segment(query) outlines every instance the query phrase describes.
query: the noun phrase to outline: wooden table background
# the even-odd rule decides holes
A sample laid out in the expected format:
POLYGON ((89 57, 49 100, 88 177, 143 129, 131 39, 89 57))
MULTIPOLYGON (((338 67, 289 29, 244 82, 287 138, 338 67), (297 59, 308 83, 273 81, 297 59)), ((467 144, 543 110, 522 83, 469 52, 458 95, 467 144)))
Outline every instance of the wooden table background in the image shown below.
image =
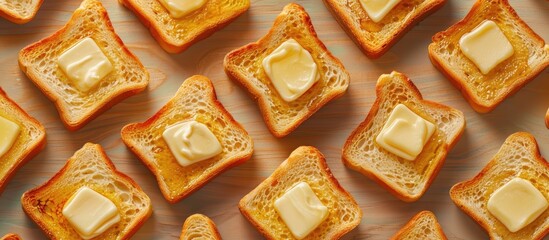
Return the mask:
MULTIPOLYGON (((452 185, 476 175, 497 151, 507 136, 518 131, 528 131, 536 136, 543 155, 549 156, 549 132, 543 124, 543 118, 549 104, 549 74, 547 70, 517 94, 506 101, 491 113, 479 114, 473 111, 460 94, 430 63, 427 53, 427 47, 435 33, 445 29, 463 17, 473 4, 473 0, 449 0, 447 4, 414 28, 380 59, 372 60, 363 55, 332 17, 320 0, 298 1, 309 13, 320 38, 334 55, 340 58, 351 75, 351 83, 347 93, 341 98, 327 105, 290 135, 282 139, 274 138, 266 128, 256 105, 248 95, 225 75, 222 64, 224 55, 233 49, 258 39, 268 31, 276 16, 290 0, 253 0, 250 10, 226 28, 180 54, 172 55, 163 51, 133 14, 113 0, 103 0, 116 31, 132 52, 136 54, 150 72, 151 80, 147 90, 120 103, 77 132, 69 132, 64 128, 52 103, 26 78, 17 65, 17 52, 27 45, 51 34, 63 26, 81 2, 73 0, 46 0, 34 21, 24 25, 16 25, 0 18, 0 86, 23 108, 45 125, 47 132, 47 146, 41 153, 19 170, 0 197, 0 236, 9 232, 18 233, 25 239, 43 239, 46 235, 21 211, 20 196, 27 190, 45 182, 59 170, 70 156, 87 141, 101 144, 118 169, 132 177, 152 199, 154 213, 137 233, 133 239, 178 239, 184 219, 194 213, 202 213, 212 217, 224 239, 262 239, 260 235, 239 212, 237 206, 239 200, 273 172, 292 150, 301 145, 311 145, 320 149, 324 154, 332 171, 344 188, 354 196, 364 213, 361 224, 343 239, 386 239, 397 231, 417 212, 427 209, 436 214, 447 236, 451 239, 486 239, 487 236, 475 222, 456 207, 449 198, 448 191, 452 185), (465 113, 467 126, 462 138, 449 155, 440 173, 424 196, 416 203, 404 203, 361 174, 345 168, 341 162, 341 147, 350 133, 366 116, 375 98, 374 87, 378 76, 393 70, 401 71, 412 79, 426 98, 457 108, 465 113), (162 196, 153 175, 122 143, 119 132, 124 124, 145 120, 167 102, 186 78, 195 74, 202 74, 213 80, 219 99, 229 111, 250 133, 255 143, 254 155, 248 162, 226 172, 189 197, 174 205, 169 204, 162 196)), ((541 0, 510 0, 518 13, 542 38, 549 40, 549 2, 541 0)))

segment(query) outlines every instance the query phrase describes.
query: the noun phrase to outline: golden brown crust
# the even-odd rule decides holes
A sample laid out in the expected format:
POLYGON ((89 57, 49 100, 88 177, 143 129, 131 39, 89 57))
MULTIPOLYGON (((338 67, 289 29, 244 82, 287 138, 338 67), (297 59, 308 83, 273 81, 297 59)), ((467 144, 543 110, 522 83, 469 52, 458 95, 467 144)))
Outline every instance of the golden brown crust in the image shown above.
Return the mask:
POLYGON ((132 11, 138 18, 149 30, 154 38, 165 51, 169 53, 180 53, 190 47, 195 43, 208 37, 231 23, 248 10, 250 6, 250 0, 245 0, 246 6, 230 13, 232 15, 219 19, 215 24, 202 26, 201 31, 197 34, 190 37, 187 41, 175 42, 167 36, 166 29, 156 20, 154 15, 148 15, 144 9, 148 6, 141 5, 134 0, 119 0, 119 2, 132 11))
MULTIPOLYGON (((175 203, 186 197, 199 189, 218 175, 229 169, 241 164, 250 159, 253 153, 253 142, 246 131, 232 116, 217 99, 214 87, 212 83, 207 77, 196 75, 185 80, 175 96, 155 114, 144 122, 129 124, 122 128, 121 132, 122 140, 126 145, 149 169, 156 177, 162 193, 168 202, 175 203), (226 124, 244 134, 250 145, 249 151, 242 152, 233 157, 220 159, 218 165, 213 168, 209 174, 202 176, 202 180, 193 183, 182 191, 175 191, 178 193, 172 193, 176 190, 171 189, 165 182, 162 169, 153 163, 154 159, 150 159, 146 150, 135 141, 134 133, 144 132, 158 125, 160 120, 166 117, 170 110, 174 108, 180 98, 184 98, 195 95, 187 86, 191 86, 195 83, 200 84, 205 84, 208 93, 203 96, 207 102, 213 104, 215 110, 225 117, 228 121, 226 124)), ((182 171, 188 171, 194 164, 185 168, 173 161, 174 164, 169 167, 182 171)), ((222 146, 225 150, 228 146, 222 146)))
MULTIPOLYGON (((357 28, 350 22, 360 17, 353 14, 338 6, 341 2, 337 0, 323 0, 326 6, 343 29, 361 50, 365 54, 370 58, 375 59, 380 57, 384 54, 409 31, 417 24, 430 15, 442 7, 446 2, 446 0, 430 0, 428 4, 418 9, 417 6, 413 6, 413 11, 419 11, 410 16, 409 14, 404 20, 398 20, 400 25, 399 28, 391 33, 390 37, 384 36, 379 36, 387 39, 383 41, 376 45, 373 45, 372 41, 365 37, 365 32, 370 33, 369 29, 357 28)), ((391 11, 385 18, 391 19, 391 11)), ((383 24, 381 28, 386 27, 383 24)), ((366 13, 365 18, 368 18, 366 13)), ((370 22, 372 20, 365 20, 370 22)), ((359 3, 354 6, 360 5, 359 3)))
MULTIPOLYGON (((420 227, 432 227, 428 229, 435 229, 437 235, 439 240, 448 240, 444 233, 434 214, 430 211, 425 210, 420 212, 413 217, 391 238, 391 240, 410 239, 415 239, 408 235, 408 233, 415 228, 420 227), (434 219, 433 226, 419 226, 421 218, 430 218, 434 219)), ((430 238, 428 240, 436 240, 430 238)))
POLYGON ((9 233, 0 238, 0 240, 22 240, 22 239, 19 235, 11 233, 9 233))
POLYGON ((119 37, 115 32, 107 12, 101 3, 96 0, 84 0, 81 5, 73 14, 65 26, 50 36, 43 39, 24 48, 20 51, 18 60, 20 68, 35 85, 55 104, 63 123, 69 131, 74 131, 78 130, 110 108, 123 100, 144 90, 147 86, 149 77, 145 68, 134 54, 130 52, 119 37), (92 8, 100 14, 101 21, 104 22, 104 26, 96 26, 101 28, 101 33, 111 35, 114 39, 113 45, 115 45, 121 49, 126 59, 131 59, 138 68, 146 74, 145 80, 136 85, 128 86, 118 86, 109 93, 109 95, 102 99, 101 104, 95 109, 76 121, 71 121, 71 110, 66 107, 64 100, 56 90, 43 81, 42 76, 38 73, 28 70, 33 67, 26 62, 25 56, 37 51, 39 46, 59 42, 68 37, 73 37, 70 33, 76 26, 77 19, 88 17, 83 15, 86 8, 92 8))
MULTIPOLYGON (((70 239, 70 236, 58 236, 64 231, 50 227, 45 220, 51 218, 59 222, 63 217, 60 210, 55 212, 53 216, 45 216, 48 208, 54 209, 59 206, 52 205, 48 206, 50 202, 39 202, 43 205, 36 205, 35 202, 45 200, 38 200, 42 195, 46 194, 60 198, 65 195, 67 198, 54 200, 64 205, 64 204, 77 189, 84 185, 99 184, 90 181, 84 182, 64 182, 65 178, 69 178, 70 171, 76 171, 81 165, 86 164, 85 161, 90 161, 90 159, 79 159, 78 154, 83 151, 93 151, 99 155, 99 159, 93 159, 93 161, 99 161, 109 170, 109 176, 102 176, 106 178, 112 178, 129 185, 133 188, 128 191, 134 191, 143 195, 147 201, 140 203, 144 206, 139 206, 140 213, 135 216, 123 229, 115 229, 122 232, 114 233, 113 229, 107 231, 102 234, 114 234, 118 235, 116 239, 129 239, 144 223, 149 218, 152 213, 152 208, 150 200, 135 181, 123 173, 117 170, 100 145, 91 143, 87 143, 71 157, 59 172, 58 172, 49 180, 45 183, 24 193, 21 198, 22 207, 24 211, 44 232, 49 238, 56 239, 70 239), (73 190, 71 194, 58 193, 60 194, 48 193, 52 189, 57 189, 57 191, 68 191, 73 190), (60 184, 68 184, 65 186, 56 186, 60 184), (73 183, 73 187, 68 185, 73 183)), ((123 203, 121 199, 111 199, 120 209, 119 205, 132 203, 123 203)), ((114 190, 109 190, 101 189, 102 191, 109 192, 114 190)), ((126 213, 122 212, 122 220, 126 213)), ((103 185, 100 187, 107 188, 107 186, 103 185)))
MULTIPOLYGON (((256 49, 266 49, 275 37, 279 37, 281 34, 275 30, 279 26, 284 26, 288 16, 292 14, 306 27, 307 32, 303 33, 312 36, 315 45, 317 45, 326 58, 333 62, 338 68, 339 74, 344 75, 349 78, 349 74, 339 60, 335 58, 318 37, 309 16, 303 7, 294 3, 290 3, 284 7, 283 11, 278 16, 268 33, 256 42, 248 44, 227 54, 224 60, 224 68, 226 73, 229 77, 247 90, 251 96, 258 104, 262 115, 271 133, 276 137, 281 138, 291 133, 300 125, 309 118, 322 107, 331 101, 341 97, 345 92, 349 84, 347 80, 345 87, 341 90, 335 90, 329 91, 318 100, 309 100, 306 114, 298 119, 293 120, 288 126, 276 126, 275 117, 269 108, 270 96, 266 96, 261 92, 257 88, 244 73, 239 70, 233 61, 237 57, 244 55, 249 52, 256 49)), ((270 91, 277 92, 272 85, 267 85, 270 91)), ((255 59, 250 59, 250 61, 262 61, 254 55, 255 59)), ((276 94, 272 96, 281 99, 279 95, 276 94)), ((318 69, 323 69, 320 65, 318 69)), ((304 95, 300 98, 308 96, 304 95)))
POLYGON ((524 132, 518 132, 509 136, 496 154, 476 176, 469 180, 455 184, 451 189, 449 193, 452 200, 457 206, 479 224, 489 235, 491 239, 541 239, 549 233, 549 225, 546 220, 549 215, 547 210, 535 220, 524 228, 514 233, 512 233, 492 215, 487 211, 486 206, 491 194, 509 180, 516 177, 520 177, 531 181, 543 194, 547 198, 548 193, 546 188, 549 184, 543 176, 549 175, 549 163, 541 156, 536 139, 530 133, 524 132), (465 197, 469 197, 470 190, 480 189, 482 196, 471 196, 479 198, 474 203, 466 201, 465 197), (515 154, 518 156, 510 156, 510 154, 515 154))
MULTIPOLYGON (((546 52, 549 56, 549 45, 545 45, 544 40, 531 29, 518 15, 507 0, 477 0, 467 15, 461 20, 446 30, 435 34, 432 38, 433 43, 430 44, 428 48, 430 60, 437 69, 439 69, 463 95, 475 111, 482 113, 490 112, 494 109, 506 99, 517 92, 529 82, 538 76, 543 70, 549 66, 549 57, 542 59, 542 63, 529 70, 527 75, 523 76, 519 76, 511 80, 513 82, 505 89, 489 100, 482 100, 474 91, 473 87, 454 70, 446 62, 436 51, 437 45, 440 41, 456 34, 464 29, 472 29, 477 26, 471 26, 471 22, 480 16, 486 16, 485 19, 491 19, 496 17, 490 15, 494 12, 484 12, 483 9, 497 8, 497 14, 503 14, 510 15, 505 20, 517 25, 520 29, 519 30, 525 33, 527 38, 532 39, 543 46, 540 51, 546 52)), ((467 59, 456 59, 456 61, 470 61, 467 59)), ((495 79, 483 79, 487 82, 495 79)), ((458 46, 456 42, 455 46, 458 46)))
POLYGON ((549 127, 549 109, 548 109, 545 116, 545 124, 548 129, 549 127))
MULTIPOLYGON (((318 239, 338 239, 359 225, 362 217, 362 211, 354 199, 339 183, 330 170, 322 153, 316 148, 309 146, 302 146, 294 150, 286 160, 266 179, 253 190, 241 199, 239 203, 239 210, 260 233, 268 239, 276 239, 276 236, 271 231, 276 231, 267 226, 268 222, 262 222, 253 216, 255 213, 253 209, 248 209, 248 203, 254 201, 254 197, 263 189, 267 189, 272 186, 279 185, 281 180, 297 164, 307 155, 315 155, 317 165, 321 172, 321 176, 314 177, 325 177, 330 185, 330 188, 337 192, 339 200, 345 199, 349 201, 351 206, 345 206, 355 210, 357 215, 356 219, 352 219, 352 215, 347 217, 351 218, 345 224, 341 223, 337 226, 332 226, 336 229, 329 236, 322 236, 318 239)), ((321 231, 320 226, 309 234, 306 239, 310 239, 314 232, 321 231)), ((339 209, 333 212, 343 214, 343 210, 339 209)), ((274 204, 267 204, 272 209, 274 204)))
POLYGON ((465 118, 462 112, 458 110, 432 101, 424 100, 421 94, 417 88, 409 78, 403 74, 393 71, 389 77, 381 77, 376 86, 376 100, 366 118, 351 134, 346 141, 342 151, 342 160, 345 166, 357 171, 373 180, 394 195, 403 201, 408 202, 412 202, 416 201, 424 194, 435 178, 442 167, 448 152, 457 142, 461 136, 465 127, 465 118), (352 146, 361 134, 373 125, 373 121, 380 109, 380 105, 385 101, 390 101, 384 95, 384 87, 389 81, 401 81, 415 98, 417 102, 421 104, 427 109, 432 109, 442 112, 450 112, 458 116, 460 122, 459 129, 455 129, 453 135, 449 136, 444 136, 446 141, 442 144, 443 150, 433 157, 429 164, 434 164, 431 174, 427 176, 424 186, 419 193, 413 194, 403 189, 397 189, 397 186, 391 180, 386 178, 383 173, 377 171, 371 166, 365 167, 360 163, 361 159, 354 159, 351 155, 352 146))
POLYGON ((36 15, 40 7, 43 2, 43 0, 37 0, 38 2, 34 5, 30 15, 24 16, 15 12, 13 9, 8 9, 7 6, 0 6, 0 17, 2 17, 14 23, 19 24, 24 24, 32 20, 36 15))
MULTIPOLYGON (((44 126, 37 120, 29 115, 19 106, 11 99, 7 95, 0 87, 0 100, 6 103, 12 112, 15 112, 17 116, 15 116, 19 121, 23 121, 33 126, 38 132, 36 138, 30 139, 29 140, 31 143, 27 145, 23 143, 14 143, 17 144, 24 145, 25 147, 22 152, 15 156, 16 160, 14 162, 9 168, 5 175, 0 177, 0 195, 4 189, 9 181, 22 166, 36 155, 45 147, 46 141, 46 132, 44 126)), ((11 152, 6 152, 5 156, 0 156, 1 157, 8 156, 11 152)), ((20 134, 30 134, 24 131, 20 134)), ((9 159, 2 159, 2 161, 6 161, 9 159)), ((29 135, 24 137, 30 137, 29 135)))
POLYGON ((213 235, 212 238, 204 239, 207 240, 220 240, 222 239, 220 234, 214 222, 208 217, 202 214, 193 214, 186 219, 183 225, 180 240, 193 240, 184 238, 186 231, 189 231, 190 229, 196 221, 206 222, 208 226, 208 229, 206 229, 210 232, 203 235, 208 236, 211 234, 213 235))

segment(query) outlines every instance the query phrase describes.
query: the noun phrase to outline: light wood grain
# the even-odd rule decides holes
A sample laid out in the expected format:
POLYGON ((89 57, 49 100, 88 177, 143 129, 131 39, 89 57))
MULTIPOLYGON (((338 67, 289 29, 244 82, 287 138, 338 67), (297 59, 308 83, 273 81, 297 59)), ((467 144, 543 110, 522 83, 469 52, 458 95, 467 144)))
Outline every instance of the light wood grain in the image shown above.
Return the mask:
MULTIPOLYGON (((52 103, 22 74, 17 65, 17 55, 20 48, 51 34, 63 26, 80 2, 73 0, 47 0, 43 5, 36 18, 26 25, 15 25, 0 18, 0 86, 27 111, 47 127, 48 140, 46 148, 16 174, 0 197, 0 235, 10 232, 18 233, 25 239, 45 239, 41 230, 21 211, 20 198, 23 192, 46 181, 58 171, 69 157, 87 141, 101 144, 119 169, 133 178, 152 199, 154 213, 133 239, 178 239, 184 219, 194 213, 202 213, 213 219, 224 239, 261 239, 260 235, 238 211, 237 202, 272 172, 299 145, 314 145, 323 152, 336 178, 356 199, 365 214, 360 225, 343 239, 387 239, 420 210, 431 210, 436 214, 447 236, 451 239, 487 239, 486 233, 451 202, 448 193, 451 186, 475 175, 495 153, 508 135, 518 131, 528 131, 536 136, 543 155, 549 156, 549 133, 544 124, 544 116, 549 104, 549 75, 547 70, 523 89, 489 114, 478 114, 467 104, 459 93, 430 63, 427 53, 427 46, 435 33, 445 29, 463 17, 472 5, 473 0, 450 0, 444 7, 416 26, 383 57, 376 60, 370 60, 354 45, 319 0, 297 0, 309 13, 320 38, 335 55, 342 60, 351 75, 351 84, 347 93, 340 99, 326 106, 289 136, 282 139, 275 139, 267 130, 256 105, 246 93, 227 78, 222 67, 223 56, 229 51, 259 38, 267 32, 276 16, 289 1, 253 1, 250 10, 226 28, 178 55, 170 55, 163 51, 133 14, 113 0, 103 0, 115 29, 125 43, 141 60, 151 73, 151 83, 146 91, 122 102, 77 132, 69 132, 63 126, 52 103), (341 161, 341 148, 348 135, 366 116, 375 98, 374 87, 378 76, 393 70, 401 71, 413 80, 425 97, 462 110, 466 114, 467 127, 463 137, 449 155, 439 175, 425 195, 416 203, 405 203, 395 198, 369 179, 344 167, 341 161), (145 120, 160 108, 175 92, 184 79, 195 74, 202 74, 212 79, 220 100, 234 117, 248 130, 255 142, 255 153, 250 161, 223 174, 187 199, 173 205, 164 200, 153 176, 135 156, 127 150, 120 138, 119 131, 127 123, 145 120)), ((541 0, 510 0, 518 13, 542 38, 549 40, 549 2, 541 0)))

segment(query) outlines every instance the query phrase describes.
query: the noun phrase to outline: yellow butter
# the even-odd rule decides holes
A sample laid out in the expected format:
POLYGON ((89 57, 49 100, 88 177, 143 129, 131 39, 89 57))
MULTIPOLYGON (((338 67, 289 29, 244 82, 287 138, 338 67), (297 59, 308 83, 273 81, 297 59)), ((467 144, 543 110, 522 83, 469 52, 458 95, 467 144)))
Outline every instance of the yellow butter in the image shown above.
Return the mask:
POLYGON ((94 40, 88 37, 83 39, 63 53, 58 59, 58 65, 67 76, 80 91, 86 92, 95 86, 106 76, 114 70, 113 66, 109 60, 104 54, 94 40))
POLYGON ((287 191, 280 198, 276 199, 274 205, 276 210, 291 232, 297 239, 302 239, 319 226, 328 216, 328 208, 322 204, 322 203, 307 183, 303 182, 299 182, 298 184, 287 191))
POLYGON ((506 226, 509 231, 516 232, 523 228, 532 222, 538 217, 547 209, 548 205, 547 199, 543 195, 530 181, 520 178, 514 178, 498 189, 491 195, 487 205, 488 211, 498 219, 502 223, 506 226))
POLYGON ((289 39, 283 43, 262 61, 263 67, 267 75, 280 95, 285 101, 290 102, 295 100, 305 93, 315 83, 319 80, 320 76, 317 65, 314 61, 310 53, 305 49, 294 39, 289 39))
POLYGON ((398 4, 401 0, 360 0, 360 2, 362 6, 368 15, 370 19, 371 19, 375 22, 379 22, 380 21, 398 4))
POLYGON ((5 153, 9 151, 17 139, 20 134, 21 129, 19 125, 5 118, 0 116, 0 157, 2 157, 5 153))
POLYGON ((435 129, 435 125, 416 114, 404 105, 399 103, 393 110, 383 127, 380 133, 376 138, 377 143, 386 150, 398 156, 407 160, 415 160, 416 158, 422 151, 424 146, 431 137, 435 129))
POLYGON ((95 237, 106 231, 109 228, 120 221, 120 217, 117 206, 112 201, 88 187, 82 187, 70 198, 64 206, 62 213, 63 215, 83 239, 90 239, 95 237))
POLYGON ((514 53, 514 48, 495 22, 488 20, 486 20, 470 32, 465 34, 461 37, 459 42, 461 50, 465 56, 471 60, 479 69, 484 74, 488 73, 500 63, 512 56, 514 53))
POLYGON ((162 5, 167 9, 170 15, 174 18, 180 18, 192 12, 197 10, 203 6, 206 2, 206 0, 159 0, 162 5))
POLYGON ((188 121, 177 123, 168 127, 163 133, 163 137, 172 153, 180 165, 187 166, 197 162, 211 158, 222 152, 222 147, 215 135, 210 131, 206 125, 195 121, 188 121))

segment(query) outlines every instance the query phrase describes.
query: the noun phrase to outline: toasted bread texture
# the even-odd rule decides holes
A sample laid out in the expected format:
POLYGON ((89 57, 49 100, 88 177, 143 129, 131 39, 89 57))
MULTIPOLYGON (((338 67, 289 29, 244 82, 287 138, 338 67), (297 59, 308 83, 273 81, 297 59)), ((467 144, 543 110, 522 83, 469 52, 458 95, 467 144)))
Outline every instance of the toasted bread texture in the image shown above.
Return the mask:
POLYGON ((157 0, 119 0, 122 4, 135 13, 140 20, 150 31, 152 35, 164 50, 170 53, 178 53, 183 51, 195 43, 210 36, 230 23, 245 12, 250 6, 250 0, 208 0, 203 7, 181 18, 175 18, 171 17, 167 9, 157 0))
POLYGON ((302 146, 293 151, 288 158, 276 169, 272 175, 265 180, 257 187, 240 200, 239 207, 242 214, 268 239, 295 239, 274 208, 274 201, 280 197, 289 189, 300 182, 306 182, 317 196, 323 205, 327 207, 329 212, 327 218, 314 230, 303 239, 338 239, 353 229, 360 223, 362 216, 362 211, 352 196, 342 188, 331 172, 322 153, 314 147, 302 146))
POLYGON ((180 238, 180 240, 191 240, 195 239, 208 240, 221 240, 221 237, 217 229, 215 223, 211 219, 204 215, 200 214, 193 214, 186 219, 183 226, 180 238))
POLYGON ((21 237, 19 235, 11 233, 7 234, 0 238, 0 240, 21 240, 21 237))
POLYGON ((80 6, 74 13, 69 21, 63 28, 52 35, 21 50, 19 54, 19 64, 21 69, 50 100, 55 103, 62 121, 69 130, 76 130, 81 128, 87 123, 122 100, 145 89, 149 80, 149 74, 136 57, 126 48, 121 40, 115 33, 106 11, 99 0, 84 0, 80 6), (85 93, 78 90, 74 84, 63 72, 57 64, 58 57, 75 44, 87 37, 92 38, 99 46, 112 64, 115 69, 99 82, 97 86, 85 93))
POLYGON ((465 127, 465 118, 461 111, 434 102, 423 100, 419 91, 409 78, 397 71, 390 74, 384 74, 379 77, 376 87, 376 93, 377 97, 367 117, 353 132, 347 140, 343 148, 342 159, 346 166, 363 174, 374 180, 401 200, 408 202, 416 201, 424 194, 436 176, 443 164, 447 154, 460 137, 465 127), (437 128, 416 159, 412 161, 406 160, 391 153, 383 148, 375 142, 375 138, 379 135, 387 119, 397 104, 403 104, 420 116, 434 124, 437 128))
POLYGON ((466 17, 448 29, 433 36, 433 41, 429 46, 429 54, 431 61, 462 93, 471 106, 478 112, 482 113, 491 111, 507 98, 519 90, 543 71, 549 64, 549 47, 517 14, 507 0, 477 0, 466 17), (514 54, 491 70, 488 74, 484 75, 471 60, 464 55, 459 46, 459 40, 465 34, 470 32, 480 24, 487 19, 495 22, 514 48, 514 54))
POLYGON ((22 24, 26 23, 30 21, 34 18, 40 7, 43 1, 44 0, 0 0, 0 16, 10 21, 18 24, 22 24))
POLYGON ((126 125, 121 131, 122 139, 129 149, 137 155, 156 177, 160 188, 165 198, 171 203, 177 202, 197 190, 222 172, 247 161, 253 153, 253 141, 245 130, 225 109, 217 99, 212 82, 204 76, 196 75, 185 80, 173 98, 161 109, 145 122, 126 125), (194 120, 207 126, 221 143, 222 152, 214 157, 184 167, 178 164, 162 136, 163 132, 167 127, 179 122, 194 120))
POLYGON ((442 229, 435 216, 432 212, 428 211, 422 211, 414 216, 411 220, 392 237, 391 240, 415 240, 419 239, 440 240, 445 240, 447 239, 442 229))
POLYGON ((29 115, 7 96, 5 92, 0 87, 0 116, 13 122, 19 125, 21 129, 21 131, 17 139, 9 150, 4 155, 0 156, 0 194, 7 185, 8 181, 15 175, 16 171, 43 149, 46 143, 46 131, 42 124, 29 115))
POLYGON ((281 14, 277 17, 273 26, 267 34, 258 41, 235 50, 226 55, 224 62, 225 71, 229 77, 244 87, 258 103, 260 110, 269 129, 274 136, 281 137, 288 135, 313 114, 330 101, 343 95, 348 87, 350 80, 350 76, 340 61, 332 55, 318 38, 309 16, 300 5, 292 3, 285 6, 281 14), (282 99, 264 70, 262 64, 263 59, 270 54, 284 42, 291 38, 294 39, 310 53, 318 67, 320 78, 312 87, 295 101, 287 102, 282 99))
POLYGON ((68 221, 62 214, 62 210, 65 204, 77 190, 85 185, 112 201, 118 208, 121 220, 96 238, 101 239, 129 239, 149 217, 152 212, 151 200, 131 178, 116 170, 112 162, 107 156, 101 146, 97 144, 86 143, 80 150, 76 151, 63 168, 44 184, 24 193, 21 199, 23 210, 44 232, 50 239, 80 239, 80 237, 68 221))
POLYGON ((373 58, 379 58, 385 53, 407 32, 420 21, 443 6, 447 0, 419 0, 403 1, 396 5, 381 21, 377 23, 370 19, 367 13, 361 5, 360 0, 343 1, 339 0, 323 0, 326 6, 342 27, 351 38, 368 57, 373 58))
POLYGON ((491 238, 495 240, 504 239, 542 239, 549 231, 549 210, 545 210, 538 218, 522 229, 514 233, 510 232, 505 226, 488 211, 487 204, 493 192, 498 189, 512 179, 518 177, 529 181, 543 194, 546 199, 549 199, 549 181, 546 176, 549 176, 549 164, 540 154, 536 140, 531 134, 524 132, 519 132, 509 136, 496 154, 481 171, 481 172, 472 179, 457 184, 452 187, 450 191, 450 196, 454 203, 484 228, 491 238))

